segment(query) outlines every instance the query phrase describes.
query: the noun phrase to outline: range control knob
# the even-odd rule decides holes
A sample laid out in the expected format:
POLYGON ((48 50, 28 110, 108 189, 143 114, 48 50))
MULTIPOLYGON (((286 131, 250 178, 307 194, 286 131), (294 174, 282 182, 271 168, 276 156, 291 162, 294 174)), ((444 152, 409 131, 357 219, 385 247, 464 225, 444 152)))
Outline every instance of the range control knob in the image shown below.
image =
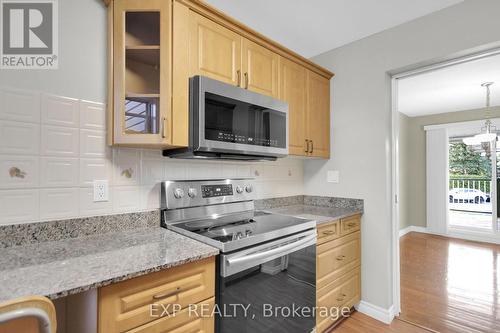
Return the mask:
POLYGON ((240 194, 244 191, 243 187, 238 185, 236 188, 236 192, 239 194, 240 194))
POLYGON ((245 189, 247 193, 251 193, 253 191, 253 187, 252 185, 249 185, 245 186, 245 189))
POLYGON ((191 198, 195 198, 197 195, 197 190, 194 188, 189 188, 188 192, 188 196, 191 198))
POLYGON ((184 197, 184 190, 180 188, 176 188, 174 191, 174 196, 176 199, 180 199, 184 197))

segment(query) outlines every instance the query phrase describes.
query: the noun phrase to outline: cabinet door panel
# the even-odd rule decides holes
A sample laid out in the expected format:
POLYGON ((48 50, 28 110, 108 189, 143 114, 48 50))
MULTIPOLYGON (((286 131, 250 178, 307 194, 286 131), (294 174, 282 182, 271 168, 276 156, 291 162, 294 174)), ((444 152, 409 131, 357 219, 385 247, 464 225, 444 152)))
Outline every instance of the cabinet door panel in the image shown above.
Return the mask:
POLYGON ((307 90, 308 94, 307 101, 307 125, 308 123, 307 138, 311 141, 310 156, 329 158, 330 154, 330 85, 329 80, 313 72, 308 71, 307 76, 307 90))
POLYGON ((189 41, 190 47, 189 51, 190 75, 202 75, 225 82, 230 84, 239 85, 241 78, 241 72, 238 73, 241 67, 241 37, 232 31, 194 12, 190 12, 190 22, 189 41))
POLYGON ((170 1, 154 0, 121 0, 113 2, 113 68, 114 83, 113 118, 113 144, 164 146, 171 143, 171 129, 166 127, 171 121, 171 109, 170 105, 171 87, 171 6, 170 1))
POLYGON ((279 97, 278 91, 279 61, 279 55, 247 39, 243 39, 242 53, 243 57, 242 62, 243 80, 242 85, 247 89, 263 94, 277 98, 279 97))
POLYGON ((306 130, 306 72, 305 68, 287 59, 282 58, 280 64, 280 98, 289 104, 289 154, 302 156, 307 154, 307 147, 305 134, 306 130))

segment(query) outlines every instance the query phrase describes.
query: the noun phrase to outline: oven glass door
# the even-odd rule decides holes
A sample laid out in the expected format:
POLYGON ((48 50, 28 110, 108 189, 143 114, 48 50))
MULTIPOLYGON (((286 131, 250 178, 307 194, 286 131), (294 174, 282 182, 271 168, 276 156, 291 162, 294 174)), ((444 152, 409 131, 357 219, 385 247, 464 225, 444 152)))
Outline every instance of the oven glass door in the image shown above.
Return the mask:
POLYGON ((315 316, 313 311, 316 301, 316 244, 304 248, 278 258, 268 261, 227 277, 220 277, 218 285, 218 307, 221 313, 217 320, 217 332, 226 333, 255 333, 259 332, 288 333, 307 333, 313 331, 315 324, 315 316), (299 310, 303 308, 307 310, 299 310), (299 309, 298 313, 295 309, 299 309))
POLYGON ((205 92, 205 136, 204 140, 210 140, 215 141, 266 147, 287 149, 287 124, 286 113, 223 96, 208 92, 205 92))

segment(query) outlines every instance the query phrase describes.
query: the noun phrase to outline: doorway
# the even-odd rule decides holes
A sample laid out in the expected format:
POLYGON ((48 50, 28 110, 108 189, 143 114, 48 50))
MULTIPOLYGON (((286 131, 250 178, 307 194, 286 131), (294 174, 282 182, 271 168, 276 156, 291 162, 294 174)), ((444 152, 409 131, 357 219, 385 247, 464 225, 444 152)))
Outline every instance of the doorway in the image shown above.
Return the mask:
MULTIPOLYGON (((485 119, 484 96, 481 84, 489 79, 480 77, 489 71, 483 69, 490 67, 490 72, 497 76, 495 96, 500 93, 500 49, 433 65, 393 76, 393 162, 393 253, 395 289, 393 293, 396 314, 399 318, 427 328, 442 332, 495 332, 500 325, 498 285, 500 281, 497 275, 500 247, 492 242, 498 241, 497 176, 500 172, 496 141, 483 145, 469 146, 463 143, 463 138, 480 131, 485 119), (436 129, 433 140, 445 143, 438 146, 434 145, 433 157, 439 156, 438 161, 429 167, 426 152, 428 141, 426 126, 436 129), (468 123, 476 121, 469 132, 455 133, 448 124, 468 123), (406 101, 401 101, 402 94, 410 92, 406 101), (440 207, 429 214, 429 206, 440 207), (490 243, 471 242, 462 239, 482 241, 490 243), (429 189, 434 192, 429 203, 429 189), (429 172, 433 178, 429 180, 429 172)), ((498 96, 492 105, 494 117, 500 117, 500 100, 498 96)))

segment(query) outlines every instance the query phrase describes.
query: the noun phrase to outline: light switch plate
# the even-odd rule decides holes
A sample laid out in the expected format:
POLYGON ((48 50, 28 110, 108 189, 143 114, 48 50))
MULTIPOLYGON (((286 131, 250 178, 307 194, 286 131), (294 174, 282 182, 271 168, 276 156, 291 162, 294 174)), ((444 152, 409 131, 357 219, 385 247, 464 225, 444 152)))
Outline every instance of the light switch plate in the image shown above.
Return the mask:
POLYGON ((339 171, 337 170, 328 170, 327 173, 327 182, 334 183, 339 183, 339 171))
POLYGON ((109 199, 109 190, 108 181, 106 180, 94 180, 93 183, 93 190, 94 202, 99 202, 108 201, 109 199))

